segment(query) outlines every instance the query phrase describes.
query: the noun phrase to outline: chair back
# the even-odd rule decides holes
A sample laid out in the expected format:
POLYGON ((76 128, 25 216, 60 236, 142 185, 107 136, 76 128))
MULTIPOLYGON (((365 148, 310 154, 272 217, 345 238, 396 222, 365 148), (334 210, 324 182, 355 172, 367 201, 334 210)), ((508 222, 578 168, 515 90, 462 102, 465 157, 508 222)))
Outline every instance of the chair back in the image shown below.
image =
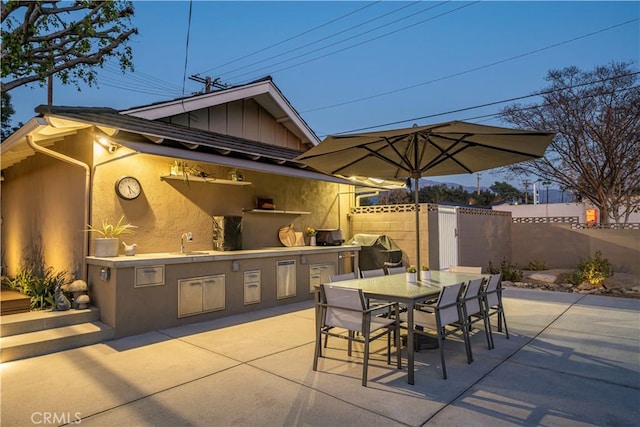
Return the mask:
POLYGON ((335 275, 330 275, 329 280, 330 278, 330 282, 336 282, 348 280, 352 280, 357 278, 355 272, 350 272, 352 273, 347 273, 335 275))
POLYGON ((320 285, 327 305, 326 309, 325 326, 339 327, 354 331, 362 332, 363 322, 363 313, 366 308, 364 295, 361 289, 353 289, 330 285, 320 285))
POLYGON ((443 326, 459 321, 458 299, 463 283, 453 284, 454 285, 445 286, 441 289, 436 306, 440 316, 441 326, 443 326))
POLYGON ((501 282, 501 274, 494 274, 489 277, 487 285, 485 289, 486 298, 486 302, 488 307, 492 307, 498 305, 499 303, 498 289, 501 282))
POLYGON ((398 266, 400 267, 388 267, 387 270, 387 274, 391 275, 394 274, 401 274, 406 272, 406 268, 402 266, 398 266))
POLYGON ((465 312, 467 316, 474 315, 482 311, 480 301, 480 294, 482 286, 484 279, 480 278, 469 281, 465 289, 463 296, 463 303, 465 308, 465 312))
POLYGON ((468 266, 455 266, 451 265, 449 268, 450 273, 451 272, 462 273, 468 273, 481 274, 482 272, 482 267, 468 266))
POLYGON ((380 268, 381 269, 366 270, 362 270, 361 273, 362 278, 374 277, 383 276, 385 275, 384 269, 380 268))

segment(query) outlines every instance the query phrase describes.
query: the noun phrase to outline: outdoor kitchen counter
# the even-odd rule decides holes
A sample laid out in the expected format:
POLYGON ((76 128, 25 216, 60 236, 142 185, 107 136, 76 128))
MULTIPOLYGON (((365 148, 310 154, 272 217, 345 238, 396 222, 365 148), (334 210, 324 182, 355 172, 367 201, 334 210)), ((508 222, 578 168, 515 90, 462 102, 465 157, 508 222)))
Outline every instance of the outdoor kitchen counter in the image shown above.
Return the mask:
POLYGON ((340 246, 308 246, 286 247, 274 247, 258 249, 230 251, 198 251, 182 254, 175 252, 143 253, 132 256, 119 255, 118 257, 100 257, 90 256, 86 257, 87 265, 116 268, 135 267, 162 264, 177 264, 248 259, 317 254, 351 251, 359 251, 361 246, 353 245, 342 245, 340 246))
POLYGON ((114 338, 210 320, 226 316, 313 299, 315 288, 319 283, 329 281, 332 274, 353 270, 357 266, 360 245, 279 247, 233 251, 200 251, 188 255, 177 253, 154 253, 102 258, 92 256, 86 257, 89 294, 93 305, 99 308, 101 321, 113 328, 114 338))

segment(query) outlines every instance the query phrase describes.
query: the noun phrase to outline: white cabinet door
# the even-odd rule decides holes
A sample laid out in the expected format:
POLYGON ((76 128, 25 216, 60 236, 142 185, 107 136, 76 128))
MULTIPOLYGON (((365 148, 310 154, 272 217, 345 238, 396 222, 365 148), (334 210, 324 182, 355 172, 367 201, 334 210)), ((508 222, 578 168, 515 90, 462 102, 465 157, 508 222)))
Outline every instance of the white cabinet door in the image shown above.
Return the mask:
POLYGON ((203 311, 202 302, 202 280, 196 279, 192 279, 190 280, 182 280, 178 281, 179 295, 178 303, 179 305, 178 316, 181 317, 199 313, 203 311))
POLYGON ((296 295, 296 260, 287 260, 285 261, 277 261, 277 299, 291 297, 296 295))
POLYGON ((225 275, 217 275, 211 276, 178 280, 178 317, 183 317, 211 311, 221 310, 225 308, 225 275))
POLYGON ((203 279, 203 291, 202 295, 203 305, 203 312, 221 310, 225 308, 225 275, 218 275, 209 277, 203 279))

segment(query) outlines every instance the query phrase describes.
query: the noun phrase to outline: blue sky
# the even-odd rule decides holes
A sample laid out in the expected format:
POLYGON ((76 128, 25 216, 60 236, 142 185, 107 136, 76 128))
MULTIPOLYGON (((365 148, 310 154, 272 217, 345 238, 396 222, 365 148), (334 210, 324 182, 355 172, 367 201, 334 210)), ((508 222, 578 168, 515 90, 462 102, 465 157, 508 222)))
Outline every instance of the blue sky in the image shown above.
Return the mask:
MULTIPOLYGON (((493 117, 479 117, 497 113, 505 104, 448 114, 443 113, 531 94, 545 88, 547 70, 575 66, 585 70, 614 61, 634 62, 640 68, 640 2, 504 2, 396 2, 309 2, 243 2, 193 1, 188 48, 189 1, 136 1, 134 24, 140 31, 133 41, 135 72, 123 76, 111 64, 99 72, 99 86, 78 91, 73 87, 54 84, 54 104, 110 107, 120 109, 176 98, 202 89, 202 85, 183 77, 191 75, 211 76, 234 86, 269 75, 318 136, 379 126, 399 127, 453 120, 467 120, 486 124, 505 125, 493 117)), ((16 121, 28 121, 37 105, 46 103, 46 88, 35 87, 12 90, 16 121)), ((476 175, 444 177, 440 180, 476 186, 476 175)), ((487 186, 502 178, 484 172, 480 185, 487 186)))

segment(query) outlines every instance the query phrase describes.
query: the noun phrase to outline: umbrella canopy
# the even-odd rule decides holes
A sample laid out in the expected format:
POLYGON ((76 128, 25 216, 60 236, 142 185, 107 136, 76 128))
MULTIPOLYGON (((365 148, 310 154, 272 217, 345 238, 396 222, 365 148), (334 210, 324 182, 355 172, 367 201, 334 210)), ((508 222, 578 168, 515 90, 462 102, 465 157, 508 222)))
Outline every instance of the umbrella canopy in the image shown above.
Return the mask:
POLYGON ((510 129, 457 121, 383 131, 329 136, 316 146, 294 159, 322 172, 343 177, 364 176, 388 179, 411 178, 415 179, 414 194, 416 209, 416 263, 420 264, 419 235, 419 209, 418 194, 420 177, 472 173, 542 157, 547 147, 551 142, 556 133, 510 129))

